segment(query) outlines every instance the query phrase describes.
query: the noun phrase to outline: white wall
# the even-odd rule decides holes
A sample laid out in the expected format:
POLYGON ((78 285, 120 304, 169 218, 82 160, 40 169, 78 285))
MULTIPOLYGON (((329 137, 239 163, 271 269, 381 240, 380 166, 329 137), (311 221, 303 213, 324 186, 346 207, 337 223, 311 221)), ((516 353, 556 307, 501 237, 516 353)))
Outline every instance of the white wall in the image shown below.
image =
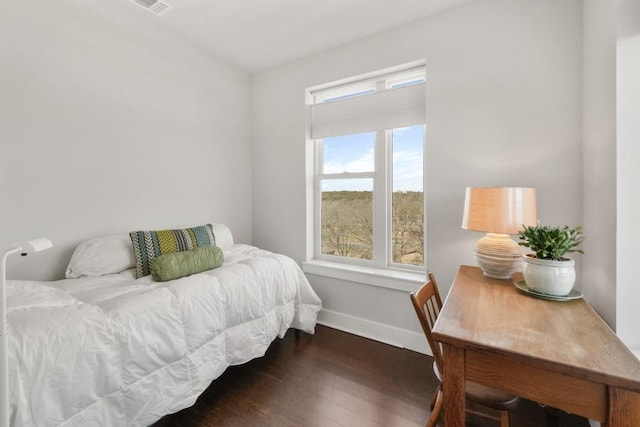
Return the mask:
POLYGON ((617 234, 618 274, 617 299, 617 333, 627 345, 640 353, 640 312, 637 305, 640 300, 640 286, 638 282, 637 250, 640 239, 640 198, 638 187, 640 180, 640 143, 640 46, 640 3, 635 0, 627 0, 618 2, 617 78, 617 123, 618 135, 617 142, 618 180, 617 217, 618 225, 617 234))
POLYGON ((248 75, 140 22, 135 15, 149 13, 126 1, 66 0, 51 2, 29 0, 4 3, 0 15, 0 163, 1 177, 0 248, 24 239, 45 236, 54 240, 54 249, 27 258, 11 257, 8 264, 9 278, 61 278, 74 246, 83 239, 97 235, 141 229, 194 225, 212 221, 228 223, 239 242, 251 242, 251 189, 250 100, 248 75))
MULTIPOLYGON (((638 347, 638 336, 630 328, 639 321, 631 302, 639 300, 632 259, 639 232, 634 218, 639 210, 632 184, 638 182, 634 123, 636 79, 637 38, 628 30, 618 40, 618 158, 617 219, 619 256, 616 290, 613 245, 616 203, 612 82, 612 1, 584 0, 584 16, 581 1, 489 0, 469 4, 360 41, 344 45, 255 75, 250 89, 248 75, 142 23, 131 14, 148 13, 126 2, 66 0, 53 3, 28 0, 4 5, 0 20, 0 247, 27 238, 49 236, 56 248, 36 256, 9 259, 9 277, 45 279, 60 278, 74 246, 85 237, 144 228, 193 225, 208 221, 229 223, 237 240, 285 253, 300 261, 305 260, 305 203, 304 88, 422 58, 427 60, 428 81, 427 188, 427 261, 446 292, 459 263, 474 264, 471 249, 479 234, 459 229, 464 190, 467 185, 530 185, 539 188, 539 216, 547 224, 584 224, 586 235, 583 292, 604 318, 638 347), (252 113, 254 144, 250 146, 252 113)), ((357 331, 410 347, 422 341, 406 293, 315 276, 309 277, 326 304, 322 319, 350 325, 357 331)), ((633 29, 635 13, 627 13, 625 27, 633 29)), ((622 0, 620 10, 635 2, 622 0)))
POLYGON ((583 230, 586 237, 583 247, 585 252, 583 270, 583 291, 586 299, 607 322, 612 328, 616 327, 616 130, 616 54, 615 50, 616 36, 616 9, 614 0, 584 0, 583 27, 583 176, 583 230))
MULTIPOLYGON (((460 229, 465 186, 533 186, 538 188, 539 216, 544 223, 578 225, 582 220, 582 108, 582 1, 522 0, 489 0, 470 3, 423 20, 352 43, 343 45, 253 76, 254 108, 253 242, 259 246, 285 253, 300 261, 305 259, 305 127, 304 88, 424 58, 427 65, 427 148, 426 152, 427 266, 438 275, 443 292, 447 291, 460 263, 473 264, 472 247, 481 234, 460 229)), ((341 318, 352 326, 359 324, 363 331, 399 331, 398 335, 410 348, 412 335, 419 336, 419 328, 406 293, 309 275, 312 284, 323 300, 326 311, 321 319, 341 318)))

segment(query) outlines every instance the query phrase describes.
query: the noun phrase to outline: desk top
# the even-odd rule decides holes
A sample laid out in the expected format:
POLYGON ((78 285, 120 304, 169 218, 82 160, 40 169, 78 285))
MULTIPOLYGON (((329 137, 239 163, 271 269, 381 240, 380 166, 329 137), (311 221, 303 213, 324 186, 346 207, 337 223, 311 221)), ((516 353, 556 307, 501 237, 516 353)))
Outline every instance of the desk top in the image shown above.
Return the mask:
POLYGON ((549 301, 525 295, 515 288, 513 280, 521 280, 519 273, 511 280, 502 280, 485 277, 479 267, 461 266, 434 327, 434 338, 438 341, 467 349, 487 350, 515 356, 525 363, 533 360, 538 367, 640 392, 640 362, 584 299, 568 301, 549 301))

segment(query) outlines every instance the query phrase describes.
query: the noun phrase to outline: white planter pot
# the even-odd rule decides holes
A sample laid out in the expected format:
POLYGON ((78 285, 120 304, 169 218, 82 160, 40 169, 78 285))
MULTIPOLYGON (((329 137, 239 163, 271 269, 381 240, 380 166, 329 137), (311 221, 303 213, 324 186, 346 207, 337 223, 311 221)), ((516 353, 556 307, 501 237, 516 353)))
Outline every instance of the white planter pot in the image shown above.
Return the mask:
POLYGON ((567 296, 572 289, 575 282, 575 261, 564 257, 561 261, 538 259, 530 254, 523 255, 524 263, 522 272, 527 286, 530 290, 551 295, 560 296, 567 296))

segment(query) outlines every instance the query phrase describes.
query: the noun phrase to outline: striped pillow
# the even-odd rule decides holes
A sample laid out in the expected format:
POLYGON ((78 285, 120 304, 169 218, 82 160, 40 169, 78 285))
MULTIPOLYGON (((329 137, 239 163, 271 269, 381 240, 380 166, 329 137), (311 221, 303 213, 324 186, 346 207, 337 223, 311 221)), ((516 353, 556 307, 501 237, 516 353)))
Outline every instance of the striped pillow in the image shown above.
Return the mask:
POLYGON ((206 225, 183 229, 151 231, 136 231, 129 233, 132 242, 136 263, 136 279, 150 274, 150 263, 156 257, 165 254, 183 251, 205 246, 216 246, 212 225, 207 223, 206 225))

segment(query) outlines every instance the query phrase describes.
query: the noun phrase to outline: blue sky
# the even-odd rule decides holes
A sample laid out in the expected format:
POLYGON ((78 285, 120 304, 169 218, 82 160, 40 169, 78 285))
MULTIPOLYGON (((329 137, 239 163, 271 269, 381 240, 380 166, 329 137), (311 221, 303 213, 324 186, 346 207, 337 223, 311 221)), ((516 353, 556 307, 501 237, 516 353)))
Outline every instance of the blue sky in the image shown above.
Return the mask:
MULTIPOLYGON (((400 128, 393 130, 393 175, 394 191, 423 191, 423 185, 422 171, 423 167, 423 125, 400 128)), ((328 138, 324 138, 324 173, 361 172, 368 172, 374 169, 374 144, 375 132, 369 132, 360 134, 328 138)), ((372 179, 342 179, 340 180, 324 180, 322 191, 352 190, 357 191, 372 190, 372 179)))

